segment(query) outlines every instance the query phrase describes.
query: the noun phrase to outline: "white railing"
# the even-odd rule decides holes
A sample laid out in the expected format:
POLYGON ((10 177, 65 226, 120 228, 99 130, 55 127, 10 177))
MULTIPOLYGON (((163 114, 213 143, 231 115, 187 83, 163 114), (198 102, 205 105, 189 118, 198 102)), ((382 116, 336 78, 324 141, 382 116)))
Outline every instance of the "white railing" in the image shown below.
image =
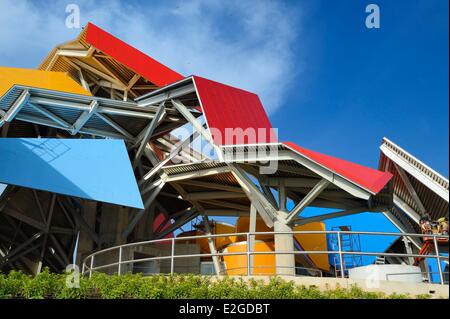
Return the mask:
MULTIPOLYGON (((170 274, 175 274, 175 260, 185 258, 195 258, 233 256, 247 256, 247 264, 246 275, 252 275, 252 269, 259 268, 266 268, 263 266, 252 266, 251 260, 251 256, 260 255, 315 255, 317 254, 338 255, 340 263, 340 277, 345 278, 345 270, 344 255, 376 256, 433 259, 437 260, 437 264, 440 284, 445 284, 444 273, 442 269, 441 262, 443 260, 448 262, 449 257, 440 255, 438 245, 438 238, 444 239, 448 242, 449 235, 400 233, 384 232, 342 231, 291 231, 289 232, 259 232, 237 233, 192 236, 173 238, 168 238, 130 243, 116 246, 108 248, 92 253, 84 259, 82 266, 82 273, 91 277, 93 272, 106 269, 115 268, 120 276, 122 272, 123 265, 131 265, 148 261, 155 261, 170 260, 170 274), (412 237, 427 238, 433 238, 434 246, 434 254, 422 255, 418 254, 398 253, 376 252, 352 251, 342 251, 341 234, 348 234, 374 236, 412 237), (313 235, 316 234, 336 234, 338 241, 338 250, 302 251, 252 251, 249 244, 251 237, 254 238, 259 235, 313 235), (196 254, 175 254, 176 241, 187 242, 199 239, 214 239, 222 237, 237 237, 246 237, 247 241, 247 247, 246 251, 240 252, 195 253, 196 254), (141 247, 147 245, 169 243, 171 243, 170 255, 144 258, 123 260, 123 253, 124 249, 141 247), (118 260, 115 262, 96 266, 94 261, 99 259, 99 257, 118 250, 118 260)), ((318 272, 318 269, 297 267, 312 272, 318 272)), ((271 270, 277 266, 270 266, 271 270)))

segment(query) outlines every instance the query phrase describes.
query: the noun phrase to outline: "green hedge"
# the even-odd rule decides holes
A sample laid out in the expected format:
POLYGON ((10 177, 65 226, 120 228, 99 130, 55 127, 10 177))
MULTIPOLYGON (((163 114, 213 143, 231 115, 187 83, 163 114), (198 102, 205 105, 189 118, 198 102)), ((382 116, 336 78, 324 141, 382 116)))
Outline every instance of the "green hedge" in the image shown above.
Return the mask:
MULTIPOLYGON (((268 282, 253 280, 247 281, 232 278, 216 279, 212 277, 187 275, 163 276, 159 275, 144 277, 138 274, 129 274, 121 276, 96 273, 90 278, 80 277, 80 288, 66 288, 66 274, 53 274, 46 269, 41 273, 33 278, 20 272, 13 271, 6 275, 0 275, 0 298, 50 298, 54 299, 97 298, 109 299, 122 298, 155 299, 227 299, 231 298, 240 299, 352 299, 409 298, 409 295, 385 295, 380 293, 366 292, 355 286, 350 289, 337 289, 321 291, 314 287, 296 286, 292 282, 283 280, 279 278, 273 278, 268 282)), ((421 298, 429 298, 429 295, 415 296, 421 298)))

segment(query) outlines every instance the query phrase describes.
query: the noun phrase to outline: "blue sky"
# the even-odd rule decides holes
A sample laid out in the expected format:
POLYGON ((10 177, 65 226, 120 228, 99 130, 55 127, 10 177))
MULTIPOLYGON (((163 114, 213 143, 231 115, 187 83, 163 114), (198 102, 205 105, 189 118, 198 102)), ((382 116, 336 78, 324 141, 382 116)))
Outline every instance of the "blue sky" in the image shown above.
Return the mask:
MULTIPOLYGON (((448 178, 449 147, 448 42, 448 0, 342 0, 338 1, 318 0, 290 1, 153 1, 142 4, 137 1, 69 1, 80 5, 82 25, 92 21, 183 74, 197 74, 247 89, 259 94, 274 126, 279 128, 280 140, 292 141, 305 147, 377 168, 381 138, 386 136, 448 178), (381 29, 367 29, 365 25, 365 7, 370 3, 378 4, 381 11, 381 29)), ((75 37, 80 31, 64 27, 66 1, 51 1, 47 2, 0 0, 0 7, 11 9, 0 11, 0 65, 35 68, 54 45, 75 37)), ((354 229, 375 230, 394 230, 380 215, 363 214, 328 222, 328 228, 340 224, 352 224, 354 229)), ((389 240, 374 243, 385 246, 389 240)))
MULTIPOLYGON (((81 25, 92 21, 185 75, 198 74, 247 89, 259 94, 282 140, 292 140, 304 146, 373 167, 377 166, 381 137, 386 136, 447 177, 449 152, 448 129, 448 0, 407 0, 385 1, 351 0, 332 1, 320 0, 286 1, 153 1, 141 3, 137 1, 98 1, 80 0, 69 2, 79 4, 81 11, 81 25), (381 29, 366 29, 364 22, 366 17, 365 6, 372 2, 377 3, 381 11, 381 29)), ((11 8, 0 12, 0 41, 5 44, 0 51, 0 65, 35 67, 56 43, 64 42, 76 36, 80 30, 65 28, 65 7, 69 1, 51 1, 47 2, 0 0, 1 7, 11 8)))
POLYGON ((305 69, 295 82, 295 86, 289 90, 282 108, 270 117, 275 125, 283 128, 279 130, 282 139, 295 141, 305 146, 371 166, 377 166, 378 156, 378 147, 384 135, 448 178, 449 131, 448 118, 449 114, 448 99, 448 0, 404 1, 372 1, 380 6, 381 14, 381 29, 368 29, 364 27, 366 1, 343 0, 339 1, 306 1, 310 6, 303 22, 303 33, 309 34, 293 44, 295 52, 305 51, 302 63, 305 69))

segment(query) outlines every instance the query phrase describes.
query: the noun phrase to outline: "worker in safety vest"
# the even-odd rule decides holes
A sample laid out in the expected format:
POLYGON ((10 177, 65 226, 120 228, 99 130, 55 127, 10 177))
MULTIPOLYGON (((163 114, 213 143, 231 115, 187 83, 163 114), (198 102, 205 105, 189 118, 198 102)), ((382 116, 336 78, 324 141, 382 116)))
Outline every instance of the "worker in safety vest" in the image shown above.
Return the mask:
POLYGON ((420 220, 420 224, 421 230, 423 234, 431 234, 433 233, 432 228, 430 215, 426 214, 422 216, 420 220))
POLYGON ((448 219, 447 217, 441 217, 443 218, 438 219, 439 227, 439 233, 444 235, 448 235, 449 228, 448 219))

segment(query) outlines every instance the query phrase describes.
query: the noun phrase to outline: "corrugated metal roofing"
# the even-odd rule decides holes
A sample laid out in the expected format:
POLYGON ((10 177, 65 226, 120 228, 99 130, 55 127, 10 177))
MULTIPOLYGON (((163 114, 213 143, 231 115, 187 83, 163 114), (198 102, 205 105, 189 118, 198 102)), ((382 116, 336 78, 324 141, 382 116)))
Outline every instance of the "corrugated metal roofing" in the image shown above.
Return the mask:
MULTIPOLYGON (((351 162, 303 148, 291 142, 251 145, 237 145, 233 146, 227 145, 222 147, 226 152, 237 153, 246 153, 253 152, 256 154, 260 154, 259 152, 270 154, 271 151, 292 151, 314 162, 336 174, 346 179, 364 189, 366 189, 375 194, 379 193, 388 183, 392 179, 392 174, 384 172, 357 164, 351 162)), ((304 168, 297 161, 283 161, 283 165, 290 165, 294 171, 304 168)))
MULTIPOLYGON (((157 108, 151 106, 145 108, 137 106, 135 102, 126 102, 96 97, 65 93, 54 91, 14 85, 6 94, 0 98, 0 109, 6 112, 17 99, 24 90, 28 90, 30 94, 29 102, 39 105, 43 103, 41 106, 71 125, 73 125, 83 112, 90 110, 90 105, 93 101, 97 101, 98 105, 96 113, 106 116, 118 124, 135 138, 149 124, 157 112, 157 108)), ((65 128, 52 121, 46 116, 37 111, 27 102, 20 110, 15 118, 19 120, 43 125, 43 121, 53 127, 59 128, 64 130, 65 128)), ((110 137, 117 137, 127 139, 131 137, 120 135, 118 131, 101 119, 97 114, 93 114, 89 120, 84 124, 80 132, 85 133, 87 128, 92 130, 88 133, 93 133, 93 130, 100 130, 105 133, 110 137)), ((187 122, 175 110, 166 109, 167 115, 164 120, 168 124, 175 123, 180 126, 187 122)), ((153 135, 160 134, 157 129, 153 135)))
POLYGON ((256 94, 197 76, 193 76, 193 78, 202 109, 206 119, 207 124, 212 133, 216 145, 237 144, 268 143, 277 141, 275 133, 259 98, 256 94), (244 134, 232 134, 235 129, 250 133, 250 135, 244 134), (238 139, 242 136, 242 140, 238 139))
POLYGON ((282 143, 294 151, 327 168, 339 175, 368 190, 375 194, 381 191, 392 178, 392 174, 388 172, 384 172, 357 164, 331 156, 323 154, 303 148, 291 142, 286 142, 282 143))
POLYGON ((135 98, 161 87, 178 80, 183 79, 183 76, 164 65, 91 23, 89 23, 83 30, 76 39, 59 45, 50 52, 40 65, 38 69, 67 72, 75 81, 81 83, 80 74, 79 70, 81 69, 86 79, 88 74, 91 79, 98 79, 98 71, 121 82, 122 86, 126 87, 130 86, 128 98, 135 98), (94 50, 86 56, 82 55, 65 56, 65 52, 90 52, 87 50, 94 50), (64 54, 60 54, 63 50, 64 54), (138 78, 134 78, 137 74, 138 78))
POLYGON ((191 76, 162 88, 149 93, 136 99, 140 105, 146 106, 157 103, 163 100, 174 98, 172 93, 177 91, 182 92, 182 89, 194 84, 195 88, 196 98, 192 95, 190 90, 186 90, 187 94, 177 93, 175 98, 180 100, 185 106, 203 113, 208 128, 212 135, 216 145, 229 145, 263 143, 277 143, 277 138, 276 131, 272 126, 258 96, 253 93, 237 88, 214 81, 197 76, 191 76))
POLYGON ((201 162, 203 163, 184 164, 180 164, 167 166, 163 167, 163 170, 166 174, 171 175, 187 173, 195 172, 200 170, 217 168, 226 167, 227 165, 226 163, 214 162, 201 162))
POLYGON ((397 170, 393 164, 394 163, 402 168, 414 189, 421 202, 432 219, 436 220, 449 214, 449 203, 448 199, 449 189, 449 181, 444 177, 392 142, 384 138, 381 148, 379 165, 379 169, 387 171, 393 174, 394 195, 415 211, 419 215, 421 214, 419 206, 409 191, 397 170), (385 154, 389 152, 389 157, 385 154))
POLYGON ((45 71, 29 69, 4 67, 0 66, 0 97, 2 96, 10 90, 12 86, 17 85, 27 86, 51 90, 63 92, 72 93, 91 96, 92 95, 64 72, 45 71))
POLYGON ((91 23, 88 22, 86 38, 86 42, 103 52, 109 55, 119 62, 125 65, 132 70, 150 81, 160 87, 182 79, 183 76, 131 46, 91 23))

